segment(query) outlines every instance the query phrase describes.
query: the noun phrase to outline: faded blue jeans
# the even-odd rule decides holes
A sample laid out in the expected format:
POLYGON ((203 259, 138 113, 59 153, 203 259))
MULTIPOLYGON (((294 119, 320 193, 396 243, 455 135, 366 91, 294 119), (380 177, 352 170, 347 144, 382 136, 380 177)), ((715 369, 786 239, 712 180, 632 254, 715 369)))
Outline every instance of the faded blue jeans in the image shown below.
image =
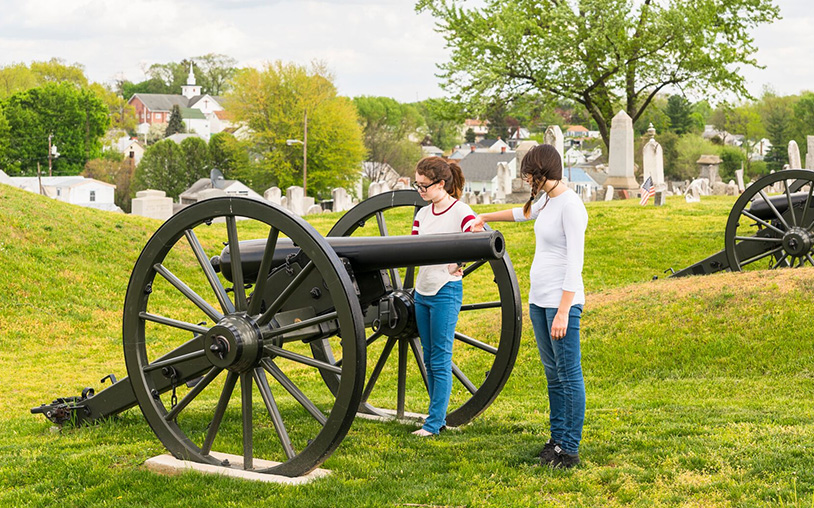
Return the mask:
POLYGON ((417 327, 421 341, 428 382, 429 402, 428 416, 423 426, 424 430, 437 435, 446 422, 446 415, 452 387, 452 354, 455 328, 462 303, 462 281, 451 281, 444 285, 434 296, 424 296, 415 292, 415 306, 417 327))
POLYGON ((571 306, 566 334, 562 339, 556 340, 552 339, 550 332, 553 320, 557 312, 557 308, 542 308, 530 303, 529 311, 539 352, 544 368, 547 381, 550 409, 550 423, 551 437, 566 453, 577 454, 581 440, 586 406, 585 388, 581 364, 580 341, 580 319, 582 311, 582 305, 571 306))

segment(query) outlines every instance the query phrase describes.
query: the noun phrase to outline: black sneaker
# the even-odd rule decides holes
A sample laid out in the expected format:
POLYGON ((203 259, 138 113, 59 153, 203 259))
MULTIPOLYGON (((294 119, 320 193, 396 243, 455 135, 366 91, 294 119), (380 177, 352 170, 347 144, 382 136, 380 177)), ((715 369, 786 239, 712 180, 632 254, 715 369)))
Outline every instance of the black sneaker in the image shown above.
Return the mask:
POLYGON ((555 458, 547 464, 553 469, 568 469, 577 466, 580 462, 578 454, 572 454, 565 452, 558 444, 554 448, 555 458))
POLYGON ((543 448, 538 455, 540 459, 541 464, 544 465, 550 464, 556 457, 554 450, 557 445, 558 444, 552 440, 554 439, 549 439, 545 444, 543 448))

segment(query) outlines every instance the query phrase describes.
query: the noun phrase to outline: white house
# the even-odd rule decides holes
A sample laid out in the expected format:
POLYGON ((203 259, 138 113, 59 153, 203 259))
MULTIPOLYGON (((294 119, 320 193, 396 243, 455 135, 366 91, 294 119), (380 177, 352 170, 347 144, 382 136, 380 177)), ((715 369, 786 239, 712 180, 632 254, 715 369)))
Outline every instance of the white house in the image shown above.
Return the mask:
POLYGON ((39 194, 43 194, 57 200, 76 205, 108 211, 122 212, 121 208, 115 205, 114 198, 116 186, 93 179, 80 176, 69 176, 65 177, 10 177, 11 184, 22 189, 39 194))

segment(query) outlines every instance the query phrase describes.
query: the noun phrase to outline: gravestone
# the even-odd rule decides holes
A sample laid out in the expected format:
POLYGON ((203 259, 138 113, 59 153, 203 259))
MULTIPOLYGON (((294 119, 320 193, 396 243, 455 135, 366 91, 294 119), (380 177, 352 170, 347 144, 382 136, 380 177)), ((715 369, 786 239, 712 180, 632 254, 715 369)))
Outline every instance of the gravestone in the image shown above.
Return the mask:
POLYGON ((277 205, 281 204, 282 191, 277 187, 271 187, 264 192, 264 198, 271 203, 277 205))
POLYGON ((717 182, 721 181, 719 175, 719 166, 723 160, 716 155, 702 155, 697 162, 700 168, 699 178, 708 180, 708 185, 713 185, 717 182))
POLYGON ((613 186, 615 194, 624 195, 619 191, 628 190, 638 190, 639 186, 634 176, 634 155, 633 140, 634 134, 632 121, 625 111, 620 111, 612 120, 610 136, 609 151, 608 177, 605 181, 605 186, 613 186))
POLYGON ((657 190, 666 190, 666 186, 664 182, 663 155, 663 150, 661 146, 655 139, 651 138, 643 148, 643 179, 652 178, 652 182, 657 190))
POLYGON ((802 169, 800 152, 798 145, 795 140, 790 140, 788 146, 788 153, 789 163, 788 165, 790 169, 802 169))
POLYGON ((352 207, 352 202, 348 193, 346 189, 340 187, 332 190, 333 206, 332 211, 336 212, 340 212, 348 210, 352 207))
POLYGON ((730 180, 728 184, 727 183, 726 195, 731 196, 736 196, 739 194, 739 190, 738 186, 735 182, 734 180, 730 180))
POLYGON ((164 221, 171 217, 173 213, 173 202, 172 198, 166 197, 166 193, 163 191, 147 189, 149 190, 140 191, 136 193, 136 197, 131 202, 132 215, 147 217, 164 221))
POLYGON ((740 193, 744 192, 745 188, 743 176, 744 176, 744 169, 740 169, 735 171, 735 172, 737 183, 738 192, 740 193))
POLYGON ((605 190, 604 201, 610 201, 613 199, 614 195, 614 187, 611 185, 606 185, 605 190))
POLYGON ((563 134, 560 127, 557 125, 551 125, 545 130, 544 138, 545 144, 551 145, 555 147, 560 156, 561 161, 564 165, 564 143, 563 134))
MULTIPOLYGON (((528 140, 524 140, 518 144, 515 151, 516 157, 516 166, 518 173, 520 170, 522 160, 527 152, 533 147, 538 145, 538 141, 528 140)), ((507 193, 509 193, 507 186, 507 193)))
POLYGON ((322 213, 323 209, 321 205, 317 204, 313 204, 308 207, 306 211, 306 215, 310 215, 322 213))
POLYGON ((662 206, 666 204, 666 196, 667 192, 662 190, 659 190, 655 192, 654 199, 654 205, 657 206, 662 206))
POLYGON ((814 169, 814 136, 807 136, 807 145, 806 162, 805 169, 814 169))
POLYGON ((373 182, 369 185, 368 192, 368 198, 372 197, 381 193, 385 191, 382 188, 382 184, 381 184, 377 182, 373 182))
POLYGON ((495 203, 505 203, 506 198, 506 194, 511 193, 512 188, 511 177, 511 173, 507 162, 498 162, 497 167, 496 188, 494 193, 495 203))
POLYGON ((286 196, 282 196, 280 200, 280 206, 285 209, 288 210, 288 201, 286 196))
POLYGON ((480 202, 480 204, 488 205, 492 202, 490 193, 484 192, 479 196, 480 202))
POLYGON ((314 198, 312 197, 305 196, 303 188, 299 186, 291 186, 286 191, 286 195, 288 207, 288 210, 297 215, 302 216, 306 215, 307 211, 314 203, 314 198))

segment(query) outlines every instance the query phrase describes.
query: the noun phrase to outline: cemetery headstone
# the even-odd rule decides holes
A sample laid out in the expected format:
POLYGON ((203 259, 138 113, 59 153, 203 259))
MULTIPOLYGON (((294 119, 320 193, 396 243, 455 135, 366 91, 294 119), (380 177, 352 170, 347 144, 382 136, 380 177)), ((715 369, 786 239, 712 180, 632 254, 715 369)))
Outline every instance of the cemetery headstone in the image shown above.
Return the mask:
POLYGON ((798 145, 795 140, 790 140, 788 146, 788 153, 789 163, 788 165, 790 169, 802 169, 800 152, 798 145))
POLYGON ((634 176, 634 156, 633 141, 634 135, 632 119, 622 109, 612 120, 610 136, 608 176, 605 182, 606 186, 612 186, 620 196, 625 193, 619 193, 620 190, 638 190, 639 186, 634 176))

